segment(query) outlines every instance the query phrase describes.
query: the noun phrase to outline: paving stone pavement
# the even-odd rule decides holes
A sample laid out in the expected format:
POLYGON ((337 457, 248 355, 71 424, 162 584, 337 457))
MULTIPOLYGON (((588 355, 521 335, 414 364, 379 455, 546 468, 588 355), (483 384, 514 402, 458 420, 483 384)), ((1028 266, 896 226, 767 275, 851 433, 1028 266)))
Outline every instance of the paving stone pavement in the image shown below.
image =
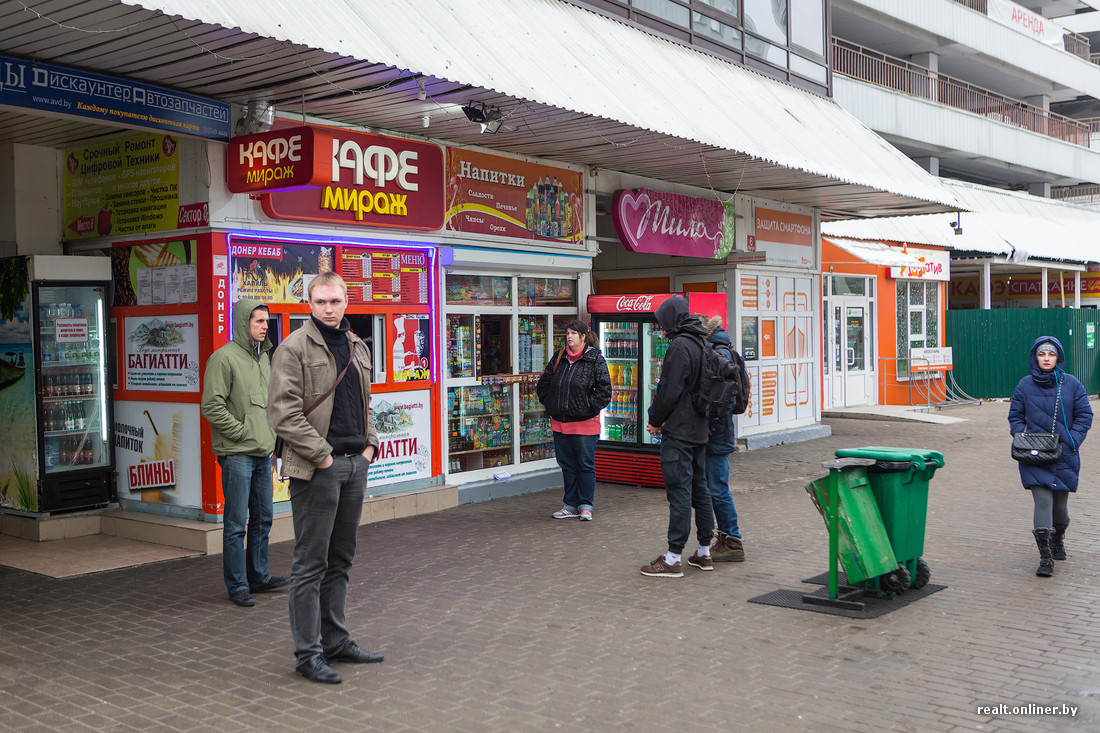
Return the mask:
MULTIPOLYGON (((1030 533, 1031 503, 1008 456, 1007 404, 995 403, 950 410, 968 421, 948 426, 835 418, 832 438, 733 455, 732 481, 749 560, 704 573, 686 567, 683 580, 645 578, 637 569, 663 551, 668 507, 662 491, 600 484, 593 523, 550 519, 560 496, 553 490, 362 527, 348 605, 348 625, 361 645, 387 654, 381 665, 338 665, 345 682, 334 687, 309 683, 293 672, 285 593, 257 596, 257 607, 243 610, 226 601, 218 557, 190 558, 60 580, 0 567, 0 730, 150 730, 599 731, 731 730, 813 731, 1096 730, 1100 725, 1100 577, 1095 560, 1100 554, 1100 438, 1083 444, 1082 491, 1070 501, 1069 557, 1050 579, 1036 578, 1037 553, 1030 533), (858 620, 747 603, 747 599, 774 589, 803 587, 801 580, 826 570, 827 535, 803 488, 835 448, 882 444, 942 449, 948 462, 932 481, 925 556, 942 591, 875 620, 858 620), (979 714, 978 706, 1076 706, 1076 716, 979 714)), ((289 569, 291 542, 271 546, 272 571, 289 569)))

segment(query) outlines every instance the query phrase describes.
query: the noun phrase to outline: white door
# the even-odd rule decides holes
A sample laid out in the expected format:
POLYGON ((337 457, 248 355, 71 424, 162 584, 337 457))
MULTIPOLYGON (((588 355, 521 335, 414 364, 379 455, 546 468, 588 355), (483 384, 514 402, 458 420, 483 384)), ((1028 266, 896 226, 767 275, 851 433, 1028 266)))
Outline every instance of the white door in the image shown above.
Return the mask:
POLYGON ((866 296, 834 296, 828 298, 826 319, 828 331, 827 353, 824 357, 828 360, 826 380, 829 387, 827 397, 829 407, 847 407, 872 404, 876 402, 876 389, 873 338, 874 331, 872 301, 866 296))

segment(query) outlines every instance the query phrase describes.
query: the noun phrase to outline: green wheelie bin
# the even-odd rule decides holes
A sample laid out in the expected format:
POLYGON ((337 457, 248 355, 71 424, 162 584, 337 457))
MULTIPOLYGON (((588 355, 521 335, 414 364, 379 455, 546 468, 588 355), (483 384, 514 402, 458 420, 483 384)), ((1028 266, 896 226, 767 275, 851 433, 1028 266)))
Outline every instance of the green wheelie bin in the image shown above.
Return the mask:
POLYGON ((908 572, 908 578, 898 570, 901 577, 894 579, 896 585, 916 588, 923 587, 930 578, 930 570, 923 558, 929 483, 936 470, 944 465, 943 454, 934 450, 893 447, 871 446, 851 449, 840 449, 835 452, 837 457, 855 457, 875 460, 875 464, 867 469, 869 482, 884 526, 897 561, 908 572))

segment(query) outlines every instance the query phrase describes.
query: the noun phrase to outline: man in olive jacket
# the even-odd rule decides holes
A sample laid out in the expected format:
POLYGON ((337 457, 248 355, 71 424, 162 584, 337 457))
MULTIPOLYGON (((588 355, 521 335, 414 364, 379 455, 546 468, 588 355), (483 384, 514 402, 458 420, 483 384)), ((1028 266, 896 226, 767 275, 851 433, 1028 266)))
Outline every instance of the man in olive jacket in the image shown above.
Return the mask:
POLYGON ((268 423, 266 413, 271 343, 267 338, 269 310, 260 300, 243 299, 232 305, 232 340, 213 353, 206 364, 200 412, 210 422, 212 447, 221 468, 224 503, 223 528, 223 575, 230 599, 237 605, 247 607, 256 605, 250 593, 266 592, 288 585, 288 578, 269 575, 268 566, 268 545, 273 516, 271 456, 276 435, 268 423), (247 555, 244 549, 247 525, 247 555))
POLYGON ((313 682, 339 683, 342 677, 330 667, 330 662, 381 663, 383 655, 363 650, 351 639, 345 623, 345 601, 363 505, 368 466, 377 453, 379 443, 370 405, 371 359, 367 346, 352 330, 344 314, 347 304, 347 286, 337 273, 329 271, 316 276, 307 286, 312 318, 282 342, 273 361, 269 395, 268 421, 285 444, 280 455, 283 474, 289 477, 295 539, 289 609, 297 672, 313 682))

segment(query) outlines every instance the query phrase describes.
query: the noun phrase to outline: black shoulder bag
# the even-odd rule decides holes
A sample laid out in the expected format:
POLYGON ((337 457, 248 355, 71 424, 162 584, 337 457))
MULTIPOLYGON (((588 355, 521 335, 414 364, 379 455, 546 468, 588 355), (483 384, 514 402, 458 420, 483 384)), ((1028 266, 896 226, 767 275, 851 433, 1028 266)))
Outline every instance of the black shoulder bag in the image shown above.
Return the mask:
POLYGON ((1058 411, 1061 405, 1060 398, 1062 381, 1059 381, 1054 414, 1054 420, 1050 433, 1031 433, 1023 432, 1015 434, 1012 441, 1011 452, 1012 458, 1018 462, 1030 465, 1048 465, 1059 460, 1062 453, 1062 446, 1060 438, 1054 431, 1057 421, 1058 411))

